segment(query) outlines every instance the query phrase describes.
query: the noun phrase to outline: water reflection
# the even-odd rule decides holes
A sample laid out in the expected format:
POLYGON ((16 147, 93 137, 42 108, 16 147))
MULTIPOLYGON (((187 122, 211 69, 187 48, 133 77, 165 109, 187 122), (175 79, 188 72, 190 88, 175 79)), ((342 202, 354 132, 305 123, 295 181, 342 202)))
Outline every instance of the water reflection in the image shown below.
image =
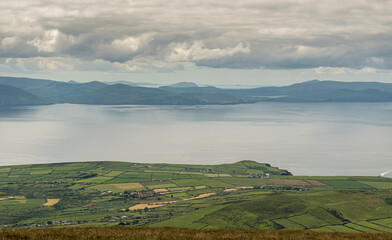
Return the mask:
POLYGON ((206 164, 234 162, 245 159, 251 159, 289 169, 296 174, 317 175, 377 175, 392 168, 390 161, 392 154, 390 143, 392 139, 392 103, 259 103, 254 104, 219 106, 103 106, 63 104, 44 106, 5 108, 0 108, 0 165, 48 162, 109 160, 143 162, 194 163, 206 164))

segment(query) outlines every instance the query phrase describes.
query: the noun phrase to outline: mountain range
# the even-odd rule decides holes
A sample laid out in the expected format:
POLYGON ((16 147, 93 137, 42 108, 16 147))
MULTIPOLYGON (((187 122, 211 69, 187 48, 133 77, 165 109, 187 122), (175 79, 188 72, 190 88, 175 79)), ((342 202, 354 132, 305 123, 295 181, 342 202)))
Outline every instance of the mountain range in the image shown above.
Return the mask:
POLYGON ((80 83, 73 81, 63 82, 41 79, 6 77, 0 77, 0 106, 15 105, 29 105, 63 103, 110 105, 132 104, 151 105, 193 105, 216 104, 227 104, 250 103, 263 101, 286 102, 392 102, 392 84, 376 82, 346 82, 314 80, 281 87, 263 87, 248 89, 224 89, 211 86, 201 87, 191 82, 182 82, 172 85, 155 88, 141 87, 128 82, 105 83, 96 81, 85 83, 80 83))
MULTIPOLYGON (((110 105, 132 104, 153 105, 193 105, 216 104, 228 104, 245 103, 246 101, 229 94, 223 93, 174 93, 158 88, 151 88, 132 86, 128 84, 118 83, 112 85, 95 81, 86 83, 68 82, 62 82, 49 80, 24 78, 0 77, 0 85, 9 86, 19 90, 25 94, 29 94, 41 100, 42 104, 49 103, 64 103, 87 104, 110 105)), ((10 98, 1 105, 37 105, 37 101, 31 101, 31 104, 26 101, 22 102, 18 101, 18 96, 15 94, 15 103, 11 102, 10 98)))
POLYGON ((25 105, 36 105, 47 104, 50 103, 32 94, 15 87, 0 84, 0 106, 4 106, 25 105))

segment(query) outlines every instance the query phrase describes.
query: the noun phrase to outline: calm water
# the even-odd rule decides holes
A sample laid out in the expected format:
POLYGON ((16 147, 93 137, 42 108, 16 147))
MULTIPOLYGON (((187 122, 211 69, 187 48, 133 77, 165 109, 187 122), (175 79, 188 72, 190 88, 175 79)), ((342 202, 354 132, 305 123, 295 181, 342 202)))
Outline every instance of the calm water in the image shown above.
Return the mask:
POLYGON ((78 161, 108 160, 113 161, 152 162, 213 164, 234 162, 245 159, 267 162, 301 175, 376 175, 392 169, 392 103, 258 103, 245 105, 217 106, 96 106, 66 104, 46 106, 0 109, 0 165, 78 161))

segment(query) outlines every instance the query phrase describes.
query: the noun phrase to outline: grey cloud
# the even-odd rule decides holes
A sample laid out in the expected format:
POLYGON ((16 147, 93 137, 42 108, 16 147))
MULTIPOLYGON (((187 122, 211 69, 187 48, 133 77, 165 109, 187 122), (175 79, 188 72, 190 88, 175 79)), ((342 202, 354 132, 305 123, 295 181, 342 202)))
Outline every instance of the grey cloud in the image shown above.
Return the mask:
POLYGON ((37 49, 33 46, 26 44, 26 40, 24 39, 20 39, 20 38, 16 36, 13 36, 9 37, 5 37, 1 39, 0 44, 0 55, 2 58, 25 57, 29 57, 33 55, 37 55, 37 49))
MULTIPOLYGON (((390 13, 392 9, 392 1, 343 1, 333 0, 329 1, 307 0, 301 1, 287 0, 271 1, 254 0, 232 1, 223 0, 211 1, 161 1, 157 0, 141 1, 130 0, 126 2, 118 0, 110 1, 93 0, 83 1, 66 0, 61 2, 57 1, 41 0, 34 1, 22 0, 17 3, 0 3, 0 58, 13 58, 62 57, 79 59, 83 61, 90 61, 92 65, 100 61, 148 66, 154 70, 153 62, 161 62, 178 66, 186 63, 215 68, 259 68, 286 69, 328 67, 337 67, 358 68, 371 67, 383 69, 392 69, 392 27, 390 13)), ((102 68, 102 64, 97 64, 97 69, 102 68)))

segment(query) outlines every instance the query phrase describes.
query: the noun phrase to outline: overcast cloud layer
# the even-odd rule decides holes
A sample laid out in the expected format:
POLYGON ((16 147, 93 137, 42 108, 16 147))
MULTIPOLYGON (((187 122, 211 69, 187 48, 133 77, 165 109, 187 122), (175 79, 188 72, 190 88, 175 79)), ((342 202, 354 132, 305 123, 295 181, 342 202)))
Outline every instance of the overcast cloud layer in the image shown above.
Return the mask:
POLYGON ((392 69, 392 1, 374 0, 370 1, 314 0, 252 0, 232 1, 224 0, 206 1, 202 0, 192 1, 133 0, 128 2, 121 0, 104 1, 96 0, 68 0, 60 1, 38 0, 0 0, 0 70, 4 72, 21 71, 54 71, 58 70, 89 71, 140 72, 146 71, 163 72, 201 66, 210 68, 247 69, 304 69, 311 68, 321 72, 333 69, 350 69, 368 72, 392 69))

